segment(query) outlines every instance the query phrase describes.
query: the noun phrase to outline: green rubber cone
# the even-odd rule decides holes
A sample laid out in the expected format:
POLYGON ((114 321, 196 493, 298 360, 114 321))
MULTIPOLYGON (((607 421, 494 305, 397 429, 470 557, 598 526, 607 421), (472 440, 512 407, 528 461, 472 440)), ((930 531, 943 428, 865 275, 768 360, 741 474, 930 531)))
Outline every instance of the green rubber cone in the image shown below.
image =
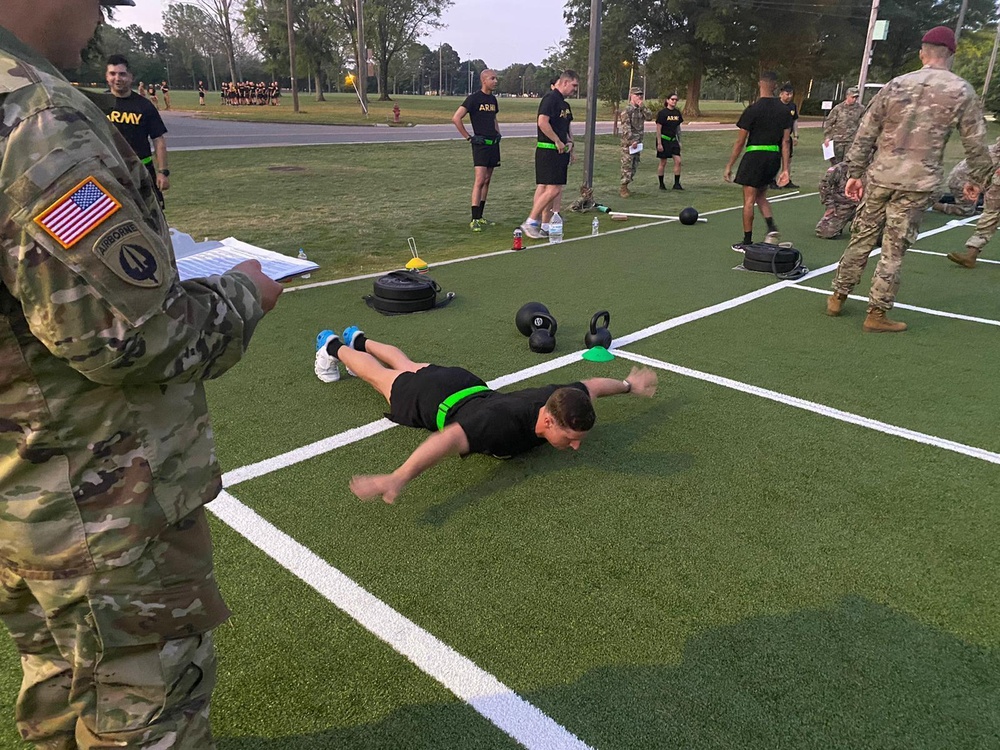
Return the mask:
POLYGON ((604 347, 600 346, 596 346, 591 348, 582 355, 582 359, 594 362, 605 362, 613 360, 615 357, 604 347))

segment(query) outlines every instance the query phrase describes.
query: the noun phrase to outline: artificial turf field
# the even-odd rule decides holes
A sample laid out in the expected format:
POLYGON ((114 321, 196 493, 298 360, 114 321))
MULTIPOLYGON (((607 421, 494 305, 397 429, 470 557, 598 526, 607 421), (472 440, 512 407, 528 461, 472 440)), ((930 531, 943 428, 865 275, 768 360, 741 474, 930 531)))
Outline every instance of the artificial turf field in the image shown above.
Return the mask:
MULTIPOLYGON (((212 713, 219 748, 735 748, 992 748, 1000 746, 1000 623, 997 474, 1000 457, 995 389, 999 264, 964 270, 935 255, 911 251, 904 264, 900 303, 918 308, 895 311, 912 329, 900 335, 861 333, 865 302, 852 300, 841 319, 826 318, 822 296, 846 242, 817 240, 811 231, 822 210, 813 194, 776 201, 775 217, 816 275, 791 283, 737 270, 738 209, 707 214, 708 223, 687 227, 672 223, 635 228, 604 221, 604 234, 451 264, 432 264, 431 276, 457 299, 441 311, 389 318, 363 305, 370 278, 287 292, 258 330, 245 361, 208 389, 228 492, 212 504, 218 576, 235 617, 216 632, 222 667, 212 713), (351 474, 391 471, 426 435, 378 421, 385 407, 378 394, 354 378, 323 385, 311 374, 315 332, 357 323, 373 338, 400 344, 416 359, 464 365, 502 388, 627 374, 635 359, 659 369, 657 397, 600 399, 597 425, 578 453, 542 448, 516 460, 450 459, 413 482, 395 506, 360 502, 347 489, 351 474), (534 355, 513 325, 514 312, 526 300, 543 300, 560 322, 554 354, 534 355), (580 359, 586 324, 598 309, 609 309, 618 358, 602 365, 580 359)), ((914 249, 936 254, 959 248, 973 228, 929 213, 914 249)), ((3 746, 19 747, 9 719, 18 681, 11 645, 1 638, 3 746)))

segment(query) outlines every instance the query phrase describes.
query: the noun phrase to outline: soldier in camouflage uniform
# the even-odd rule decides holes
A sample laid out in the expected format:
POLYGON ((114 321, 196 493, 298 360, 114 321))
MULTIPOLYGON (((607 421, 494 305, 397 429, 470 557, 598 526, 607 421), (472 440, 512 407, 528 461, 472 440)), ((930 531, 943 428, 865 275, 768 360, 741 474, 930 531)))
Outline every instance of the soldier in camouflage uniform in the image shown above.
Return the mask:
MULTIPOLYGON (((984 197, 983 211, 976 223, 976 230, 966 243, 966 251, 962 253, 955 252, 947 254, 948 259, 967 268, 975 268, 977 260, 986 244, 991 240, 1000 225, 1000 168, 992 176, 984 197)), ((993 156, 995 166, 1000 166, 1000 138, 990 150, 993 156)))
POLYGON ((642 143, 644 127, 644 122, 652 120, 654 116, 650 109, 644 105, 642 88, 634 87, 630 89, 629 103, 619 116, 621 143, 621 179, 620 196, 626 198, 631 195, 628 186, 634 178, 640 159, 640 152, 631 153, 630 149, 642 143))
POLYGON ((859 90, 856 86, 847 89, 845 100, 832 108, 824 123, 824 145, 833 144, 835 156, 830 161, 833 166, 843 161, 847 150, 854 138, 864 111, 864 107, 859 101, 859 90))
POLYGON ((827 170, 819 185, 820 198, 826 210, 823 216, 816 226, 815 232, 818 237, 826 239, 833 239, 840 236, 845 226, 853 220, 857 209, 858 202, 846 196, 844 192, 848 177, 847 163, 841 162, 827 170))
POLYGON ((148 172, 98 106, 56 70, 75 68, 101 17, 101 4, 133 4, 132 0, 75 0, 71 3, 6 0, 0 8, 0 537, 0 615, 20 652, 23 677, 15 715, 21 738, 50 750, 77 748, 212 748, 207 712, 216 672, 211 631, 229 615, 213 575, 210 536, 203 507, 221 488, 202 381, 222 374, 240 359, 258 322, 276 301, 280 286, 263 275, 256 261, 245 262, 222 276, 179 282, 167 227, 148 172))
MULTIPOLYGON (((971 176, 968 161, 964 159, 950 171, 948 178, 948 186, 951 196, 941 196, 932 207, 934 211, 954 216, 967 217, 974 215, 979 202, 966 199, 963 193, 964 186, 970 182, 971 176)), ((989 148, 991 159, 996 167, 1000 161, 1000 138, 989 148)))
POLYGON ((846 298, 859 281, 879 235, 883 235, 882 249, 872 283, 864 330, 875 332, 898 332, 906 330, 906 324, 888 319, 885 313, 892 308, 897 293, 903 256, 916 236, 925 211, 931 205, 942 178, 943 152, 952 129, 958 129, 970 166, 970 182, 965 191, 970 199, 988 179, 993 167, 985 141, 986 127, 980 102, 971 86, 948 69, 955 49, 954 33, 948 27, 936 27, 923 36, 920 53, 923 69, 894 78, 877 94, 863 117, 858 132, 846 156, 849 178, 845 191, 848 197, 862 200, 852 227, 852 238, 838 266, 826 310, 828 315, 839 316, 846 298), (862 187, 861 176, 867 177, 867 187, 862 187))

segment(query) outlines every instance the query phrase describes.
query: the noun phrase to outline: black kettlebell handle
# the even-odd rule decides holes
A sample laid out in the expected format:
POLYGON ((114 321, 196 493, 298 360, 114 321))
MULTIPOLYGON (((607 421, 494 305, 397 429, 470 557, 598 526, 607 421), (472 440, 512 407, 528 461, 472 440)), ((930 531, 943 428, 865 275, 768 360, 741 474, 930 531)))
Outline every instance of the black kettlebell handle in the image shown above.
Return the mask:
POLYGON ((555 335, 557 328, 557 323, 554 317, 547 313, 537 312, 532 314, 530 324, 533 332, 539 330, 546 330, 553 336, 555 335), (535 324, 535 319, 539 319, 543 321, 545 325, 540 326, 535 324))
POLYGON ((592 318, 590 325, 590 333, 596 335, 598 328, 608 328, 610 324, 610 313, 606 310, 595 312, 592 318), (598 325, 599 321, 603 318, 603 325, 598 325))

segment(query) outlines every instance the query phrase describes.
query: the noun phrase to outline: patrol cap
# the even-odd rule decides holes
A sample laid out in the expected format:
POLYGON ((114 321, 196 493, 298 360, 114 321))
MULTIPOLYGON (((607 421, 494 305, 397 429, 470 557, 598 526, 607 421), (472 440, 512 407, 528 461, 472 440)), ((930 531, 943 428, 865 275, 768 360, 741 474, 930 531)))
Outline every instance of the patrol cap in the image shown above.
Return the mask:
POLYGON ((637 87, 632 87, 629 91, 630 96, 631 95, 637 95, 644 96, 643 91, 641 88, 637 87))
POLYGON ((135 6, 134 0, 100 0, 100 4, 107 7, 116 6, 135 6))
POLYGON ((846 91, 846 96, 859 96, 859 87, 849 87, 846 91))
POLYGON ((957 47, 954 33, 951 28, 944 26, 937 26, 926 32, 921 41, 923 43, 942 46, 946 47, 953 55, 957 47))

